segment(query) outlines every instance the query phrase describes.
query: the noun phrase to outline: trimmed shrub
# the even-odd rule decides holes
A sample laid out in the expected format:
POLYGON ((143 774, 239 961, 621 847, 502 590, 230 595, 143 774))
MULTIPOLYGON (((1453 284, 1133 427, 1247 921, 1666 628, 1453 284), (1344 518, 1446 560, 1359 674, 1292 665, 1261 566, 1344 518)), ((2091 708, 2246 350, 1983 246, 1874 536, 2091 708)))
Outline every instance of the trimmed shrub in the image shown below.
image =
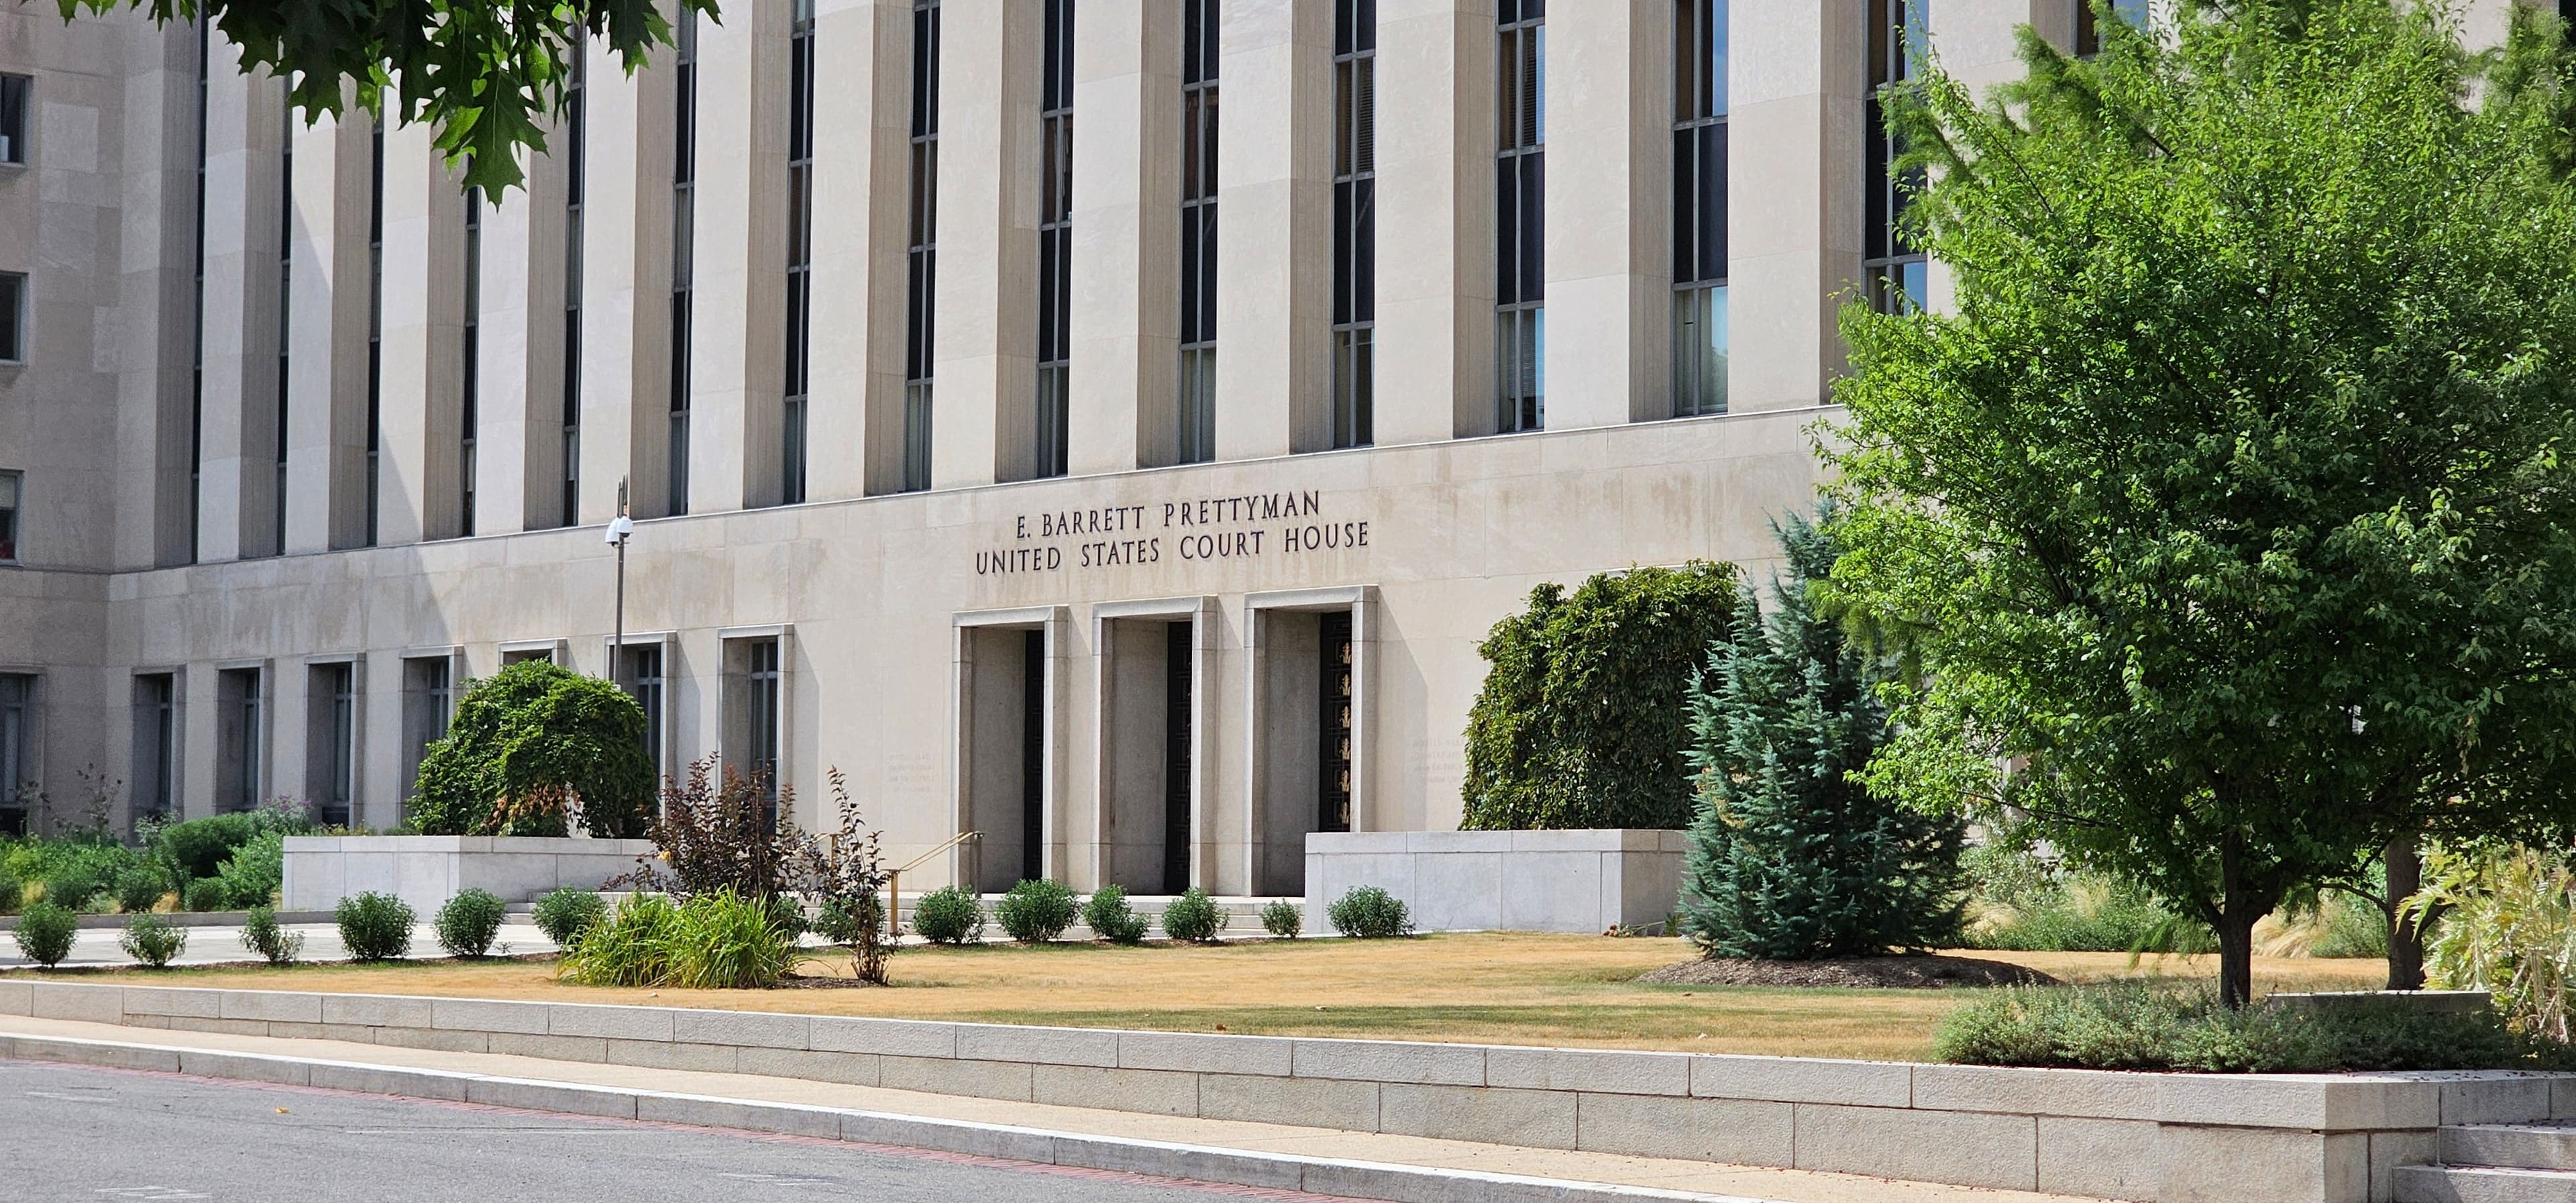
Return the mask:
POLYGON ((227 910, 272 904, 283 884, 283 832, 263 832, 235 850, 220 868, 216 878, 222 883, 229 904, 227 910))
POLYGON ((664 935, 668 958, 659 985, 688 989, 746 989, 775 987, 804 956, 797 946, 795 928, 783 923, 778 899, 747 898, 726 890, 694 896, 678 906, 664 935))
POLYGON ((666 896, 655 894, 630 894, 601 919, 575 932, 557 965, 558 977, 579 984, 601 986, 651 986, 664 980, 669 962, 670 935, 677 923, 677 908, 666 896))
POLYGON ((340 900, 335 909, 335 917, 342 942, 355 961, 372 962, 404 957, 409 952, 416 915, 413 909, 399 898, 370 891, 340 900))
POLYGON ((1377 886, 1359 886, 1347 892, 1328 906, 1328 918, 1342 935, 1352 938, 1391 938, 1411 935, 1413 930, 1406 903, 1377 886))
POLYGON ((1935 1039, 1935 1059, 1966 1064, 2231 1073, 2555 1068, 2576 1059, 2564 1044, 2515 1033, 2493 1012, 2435 1013, 2394 1006, 2352 1005, 2317 1009, 2264 1005, 2231 1010, 2207 989, 2159 989, 2132 982, 2097 986, 2012 987, 1987 993, 1947 1014, 1935 1039))
POLYGON ((469 888, 450 898, 438 911, 433 922, 438 943, 452 956, 480 959, 489 953, 506 914, 506 903, 498 896, 482 889, 469 888))
POLYGON ((46 900, 40 900, 26 907, 14 931, 15 939, 23 955, 43 967, 52 968, 69 955, 77 931, 77 917, 70 909, 46 900))
POLYGON ((216 876, 223 862, 231 857, 233 851, 259 834, 259 819, 254 812, 225 813, 163 826, 153 840, 155 856, 174 869, 173 877, 188 881, 216 876))
POLYGON ((1161 918, 1163 930, 1172 940, 1199 943, 1214 942, 1230 921, 1230 914, 1217 904, 1200 887, 1192 887, 1168 905, 1161 918))
POLYGON ((1144 939, 1148 929, 1145 920, 1132 911, 1123 886, 1113 884, 1102 887, 1090 896, 1083 909, 1084 921, 1099 939, 1118 944, 1136 944, 1144 939))
POLYGON ((643 745, 648 718, 632 697, 612 682, 582 676, 544 661, 524 661, 466 686, 445 736, 430 745, 418 772, 410 815, 424 835, 565 835, 571 809, 595 837, 642 836, 651 820, 657 773, 643 745))
POLYGON ((305 939, 302 933, 287 932, 278 921, 274 907, 262 905, 250 909, 246 915, 241 941, 246 950, 256 953, 273 965, 291 964, 301 952, 305 939))
POLYGON ((602 919, 607 912, 607 904, 598 892, 563 886, 542 896, 533 907, 533 922, 545 936, 560 947, 569 946, 579 932, 602 919))
POLYGON ((229 890, 219 878, 205 877, 190 882, 183 893, 183 909, 194 912, 215 912, 231 909, 231 900, 229 890))
POLYGON ((972 895, 957 886, 946 886, 918 898, 912 923, 915 934, 934 943, 957 945, 980 940, 986 917, 980 902, 972 895))
POLYGON ((149 911, 134 915, 120 937, 120 946, 125 953, 139 962, 155 969, 164 968, 185 950, 188 931, 149 911))
POLYGON ((130 914, 151 911, 170 889, 166 873, 160 864, 144 861, 132 865, 119 872, 111 886, 120 910, 130 914))
POLYGON ((1286 899, 1278 899, 1265 904, 1260 912, 1260 918, 1265 930, 1272 936, 1284 939, 1296 939, 1302 931, 1303 907, 1286 899))
POLYGON ((1020 881, 995 905, 995 915, 1003 930, 1020 943, 1041 943, 1058 939, 1077 917, 1078 905, 1076 894, 1062 883, 1047 878, 1020 881))

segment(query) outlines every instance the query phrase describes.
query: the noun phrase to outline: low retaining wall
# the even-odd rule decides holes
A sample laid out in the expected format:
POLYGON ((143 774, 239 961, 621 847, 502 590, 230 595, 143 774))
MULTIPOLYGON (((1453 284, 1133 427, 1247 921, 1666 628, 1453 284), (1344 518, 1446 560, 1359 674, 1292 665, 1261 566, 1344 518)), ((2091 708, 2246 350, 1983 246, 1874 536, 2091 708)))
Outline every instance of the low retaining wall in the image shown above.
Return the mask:
POLYGON ((2192 1075, 1994 1068, 1860 1061, 1050 1028, 664 1008, 0 980, 0 1014, 281 1037, 312 1038, 770 1076, 1098 1108, 1877 1175, 1892 1178, 2163 1203, 2371 1203, 2388 1199, 2392 1168, 2433 1161, 2437 1125, 2576 1117, 2576 1075, 2469 1073, 2341 1075, 2192 1075))
POLYGON ((397 896, 425 917, 463 889, 480 887, 510 902, 525 902, 559 887, 593 888, 637 868, 637 859, 656 852, 651 840, 528 837, 353 836, 345 837, 287 837, 284 845, 283 910, 331 911, 340 899, 369 891, 397 896))
POLYGON ((1326 908, 1350 889, 1373 884, 1404 900, 1419 930, 1514 930, 1598 934, 1615 925, 1638 928, 1665 923, 1675 910, 1686 842, 1682 831, 1594 829, 1588 830, 1311 833, 1306 837, 1307 931, 1330 931, 1326 908))

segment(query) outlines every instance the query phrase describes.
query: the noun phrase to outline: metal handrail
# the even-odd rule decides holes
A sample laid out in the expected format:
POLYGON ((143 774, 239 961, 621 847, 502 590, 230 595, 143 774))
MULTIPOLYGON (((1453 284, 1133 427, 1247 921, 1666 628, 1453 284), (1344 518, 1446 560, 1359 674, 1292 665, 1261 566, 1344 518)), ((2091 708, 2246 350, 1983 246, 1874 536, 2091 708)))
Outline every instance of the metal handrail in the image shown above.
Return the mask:
POLYGON ((902 873, 917 867, 931 859, 971 839, 980 839, 982 832, 968 829, 938 845, 911 861, 890 871, 888 875, 887 915, 890 941, 899 942, 901 930, 899 880, 902 873))
POLYGON ((981 831, 969 830, 962 832, 892 871, 899 874, 917 867, 932 858, 969 839, 981 839, 981 831))

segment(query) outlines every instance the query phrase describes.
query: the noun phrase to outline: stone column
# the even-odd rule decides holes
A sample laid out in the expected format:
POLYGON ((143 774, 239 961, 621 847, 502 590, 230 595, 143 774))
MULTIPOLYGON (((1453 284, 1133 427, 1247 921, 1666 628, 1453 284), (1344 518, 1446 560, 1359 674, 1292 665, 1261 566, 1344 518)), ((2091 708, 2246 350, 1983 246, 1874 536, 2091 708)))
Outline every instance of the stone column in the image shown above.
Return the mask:
POLYGON ((1494 252, 1494 10, 1490 0, 1384 0, 1379 9, 1377 76, 1377 280, 1375 441, 1381 445, 1439 440, 1492 431, 1494 252))
POLYGON ((1615 425, 1670 416, 1672 143, 1674 12, 1670 0, 1595 0, 1550 7, 1547 42, 1545 231, 1547 428, 1554 429, 1615 425))
POLYGON ((1829 379, 1843 367, 1844 351, 1835 327, 1839 307, 1856 294, 1861 268, 1865 7, 1834 0, 1781 0, 1764 6, 1764 21, 1736 21, 1731 40, 1729 178, 1740 183, 1731 193, 1728 230, 1730 311, 1729 408, 1740 412, 1816 405, 1829 398, 1829 379))
POLYGON ((1077 22, 1075 55, 1076 177, 1072 283, 1069 470, 1078 475, 1169 464, 1176 459, 1178 238, 1181 134, 1181 22, 1170 0, 1086 0, 1077 22))
MULTIPOLYGON (((186 564, 192 543, 192 359, 195 347, 196 186, 197 31, 185 22, 163 27, 137 21, 126 26, 128 68, 125 80, 130 128, 158 135, 122 137, 118 168, 125 181, 125 203, 118 215, 118 295, 124 300, 122 330, 112 339, 117 367, 116 504, 112 561, 121 569, 186 564)), ((111 724, 110 737, 130 731, 130 724, 111 724)))
POLYGON ((291 285, 288 298, 289 346, 286 551, 305 552, 361 546, 366 541, 367 341, 374 300, 370 283, 369 217, 372 194, 372 118, 353 103, 339 119, 328 116, 294 129, 293 222, 290 229, 291 285))
MULTIPOLYGON (((943 6, 938 273, 935 313, 936 412, 932 478, 937 487, 958 487, 1029 476, 1034 457, 1038 171, 1043 9, 1038 0, 983 0, 943 6)), ((1087 126, 1077 119, 1077 154, 1087 126)), ((1078 383, 1086 368, 1077 362, 1070 374, 1078 383)), ((1085 183, 1076 178, 1077 204, 1085 183)))
POLYGON ((448 173, 427 125, 413 124, 389 130, 386 135, 384 277, 380 375, 379 542, 388 546, 459 534, 460 384, 463 202, 458 181, 448 173))
MULTIPOLYGON (((2073 49, 2074 0, 1942 0, 1928 10, 1934 51, 1940 67, 1981 99, 1994 87, 2023 77, 2024 71, 2017 53, 2018 28, 2028 24, 2061 48, 2073 49)), ((1936 259, 1927 263, 1927 293, 1929 308, 1941 312, 1954 311, 1955 279, 1948 265, 1936 259)))
POLYGON ((807 497, 818 502, 900 490, 902 486, 912 63, 911 0, 818 0, 815 37, 813 197, 810 271, 812 283, 809 362, 807 497))
POLYGON ((208 64, 203 303, 199 318, 203 349, 198 540, 199 561, 212 562, 273 553, 277 257, 282 86, 271 78, 241 75, 237 49, 216 38, 208 64))
POLYGON ((781 497, 783 445, 786 133, 788 114, 788 5, 775 3, 738 6, 728 24, 702 20, 699 28, 698 117, 690 487, 692 513, 773 504, 781 497))
MULTIPOLYGON (((1329 448, 1331 440, 1329 400, 1332 265, 1333 13, 1331 4, 1281 4, 1236 0, 1223 4, 1220 86, 1226 102, 1219 170, 1220 267, 1219 271, 1216 440, 1219 459, 1242 459, 1329 448)), ((1381 144, 1392 126, 1379 122, 1381 144)))
POLYGON ((580 514, 601 523, 614 514, 622 481, 638 513, 653 514, 667 498, 668 322, 673 95, 667 49, 631 77, 605 44, 591 42, 585 89, 585 159, 580 514))
MULTIPOLYGON (((530 529, 534 490, 553 482, 531 468, 540 445, 560 438, 559 415, 550 418, 541 432, 533 428, 541 410, 555 399, 555 385, 540 380, 560 380, 559 361, 548 360, 556 375, 547 379, 532 363, 532 339, 544 347, 560 344, 560 243, 554 241, 552 264, 540 264, 535 255, 546 196, 541 190, 544 158, 529 156, 527 187, 486 196, 481 218, 477 380, 476 535, 506 534, 530 529), (552 313, 536 299, 540 290, 552 301, 552 313), (556 282, 550 289, 540 283, 549 276, 556 282)), ((550 228, 560 233, 560 195, 555 193, 557 215, 550 228)))

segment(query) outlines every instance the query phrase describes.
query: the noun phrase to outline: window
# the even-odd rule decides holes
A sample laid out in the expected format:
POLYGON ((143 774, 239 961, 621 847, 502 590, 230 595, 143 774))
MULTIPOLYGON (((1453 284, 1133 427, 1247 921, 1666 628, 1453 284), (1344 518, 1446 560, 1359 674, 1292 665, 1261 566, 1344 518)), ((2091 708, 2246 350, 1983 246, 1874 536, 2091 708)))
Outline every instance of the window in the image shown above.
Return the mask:
POLYGON ((24 75, 0 74, 0 164, 21 165, 26 164, 30 127, 29 117, 32 78, 24 75))
POLYGON ((1178 437, 1177 460, 1183 464, 1214 460, 1216 322, 1218 247, 1219 23, 1217 0, 1184 0, 1180 237, 1178 437))
POLYGON ((669 340, 670 372, 668 408, 667 514, 684 515, 688 510, 692 369, 694 198, 696 131, 698 13, 683 5, 676 28, 676 55, 672 251, 672 287, 669 302, 669 340))
POLYGON ((12 471, 0 471, 0 563, 15 563, 18 559, 19 517, 22 507, 23 474, 12 471))
POLYGON ((1068 466, 1068 410, 1071 192, 1073 184, 1073 42, 1074 0, 1045 0, 1042 80, 1038 298, 1039 302, 1034 476, 1064 476, 1068 466))
POLYGON ((1675 80, 1676 96, 1673 131, 1673 411, 1676 416, 1715 414, 1726 410, 1727 300, 1728 0, 1676 0, 1675 80))
POLYGON ((262 671, 257 668, 222 669, 218 674, 217 811, 222 812, 249 811, 258 805, 263 785, 264 713, 262 694, 262 671))
POLYGON ((384 230, 384 128, 380 119, 373 123, 369 223, 369 275, 370 305, 367 349, 365 495, 365 544, 372 547, 378 543, 380 516, 379 469, 382 445, 382 338, 384 230))
POLYGON ((140 818, 169 819, 178 815, 178 701, 177 676, 172 673, 141 674, 134 678, 133 798, 140 818))
POLYGON ((306 791, 324 826, 341 828, 351 826, 355 812, 356 695, 354 663, 313 664, 308 673, 306 791))
POLYGON ((644 747, 657 770, 663 765, 663 739, 665 688, 664 648, 659 644, 624 646, 617 649, 617 681, 640 706, 646 715, 644 747))
POLYGON ((913 26, 914 75, 911 102, 911 151, 908 248, 906 373, 902 489, 909 492, 931 487, 931 471, 938 152, 938 106, 941 13, 939 0, 915 0, 913 26))
POLYGON ((725 732, 724 761, 729 768, 760 782, 763 794, 773 808, 779 795, 783 703, 781 639, 773 636, 728 640, 726 645, 725 732))
POLYGON ((1335 139, 1331 395, 1333 448, 1365 447, 1373 442, 1374 224, 1374 72, 1376 57, 1376 0, 1335 0, 1335 139))
POLYGON ((1544 172, 1545 0, 1499 0, 1496 91, 1499 138, 1496 165, 1497 276, 1496 369, 1497 430, 1509 432, 1543 429, 1544 289, 1544 172))
POLYGON ((204 456, 203 431, 204 316, 205 250, 208 144, 208 98, 211 34, 209 23, 201 13, 196 22, 196 157, 194 177, 193 272, 190 331, 192 345, 190 437, 191 441, 187 563, 194 563, 198 560, 204 456))
POLYGON ((403 662, 403 757, 400 780, 403 793, 408 796, 430 745, 445 735, 452 714, 454 699, 454 658, 452 654, 406 657, 403 662))
POLYGON ((0 362, 23 362, 26 355, 26 313, 29 308, 27 276, 15 273, 0 273, 0 362))
POLYGON ((559 526, 578 524, 582 371, 583 266, 586 181, 586 42, 571 50, 572 67, 564 97, 566 177, 565 273, 562 346, 563 364, 561 408, 562 491, 559 526))
POLYGON ((273 527, 269 554, 284 554, 287 502, 290 381, 291 372, 292 250, 294 241, 293 144, 297 129, 291 104, 286 104, 281 115, 281 146, 278 214, 276 324, 277 333, 273 447, 274 452, 273 527))
POLYGON ((814 19, 813 0, 795 0, 790 50, 788 237, 785 385, 783 423, 782 502, 792 504, 806 500, 806 480, 811 301, 810 285, 812 200, 814 19))
POLYGON ((1928 26, 1925 0, 1869 0, 1868 93, 1865 98, 1866 120, 1865 276, 1873 307, 1888 314, 1921 309, 1927 301, 1928 271, 1924 256, 1908 236, 1903 218, 1910 199, 1924 181, 1920 168, 1899 168, 1904 151, 1895 132, 1888 128, 1881 99, 1886 90, 1912 83, 1917 59, 1924 52, 1928 26))
MULTIPOLYGON (((2100 51, 2098 19, 2094 6, 2097 0, 2071 0, 2075 9, 2075 43, 2078 56, 2092 56, 2100 51)), ((2116 19, 2135 28, 2144 29, 2148 19, 2147 0, 2108 0, 2108 6, 2116 19)), ((2561 0, 2562 17, 2572 7, 2571 0, 2561 0)))
POLYGON ((36 678, 23 674, 0 674, 0 835, 27 835, 29 805, 40 786, 34 759, 35 745, 33 734, 36 678))
POLYGON ((460 534, 471 537, 476 531, 477 444, 479 415, 479 320, 481 297, 482 190, 478 187, 465 191, 463 312, 462 317, 460 457, 460 534))

